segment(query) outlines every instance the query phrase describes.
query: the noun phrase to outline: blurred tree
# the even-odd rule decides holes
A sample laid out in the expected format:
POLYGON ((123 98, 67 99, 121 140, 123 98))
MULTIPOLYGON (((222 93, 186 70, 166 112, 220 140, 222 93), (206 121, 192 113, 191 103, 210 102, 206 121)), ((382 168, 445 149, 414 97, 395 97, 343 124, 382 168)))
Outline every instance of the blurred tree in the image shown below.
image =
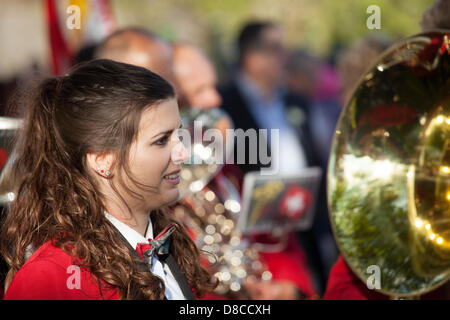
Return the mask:
POLYGON ((434 0, 346 0, 342 1, 330 0, 211 0, 133 0, 129 1, 113 0, 115 10, 120 25, 136 24, 145 26, 170 39, 187 40, 203 47, 210 52, 214 50, 211 46, 211 37, 208 33, 213 32, 215 38, 220 37, 213 42, 220 43, 229 58, 233 53, 233 39, 244 22, 251 19, 270 19, 278 22, 284 27, 287 43, 292 46, 300 46, 307 47, 320 54, 327 54, 335 45, 346 46, 355 40, 369 33, 384 33, 395 38, 404 37, 418 32, 421 15, 434 0), (366 20, 371 15, 365 12, 370 5, 378 5, 381 10, 381 30, 369 30, 366 25, 366 20))

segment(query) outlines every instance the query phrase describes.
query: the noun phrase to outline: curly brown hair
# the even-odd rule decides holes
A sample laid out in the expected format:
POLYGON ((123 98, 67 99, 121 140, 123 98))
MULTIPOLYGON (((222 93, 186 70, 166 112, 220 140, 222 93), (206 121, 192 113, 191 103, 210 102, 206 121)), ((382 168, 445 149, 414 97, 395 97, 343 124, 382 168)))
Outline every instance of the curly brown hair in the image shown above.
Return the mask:
MULTIPOLYGON (((117 235, 117 231, 105 216, 105 196, 100 193, 96 180, 87 169, 86 157, 87 153, 115 153, 117 160, 115 166, 121 167, 129 175, 128 156, 130 145, 136 138, 142 111, 161 101, 174 97, 174 91, 170 84, 159 76, 146 69, 109 60, 94 60, 78 66, 66 76, 44 80, 33 92, 28 103, 24 125, 17 138, 11 174, 15 182, 16 196, 2 225, 1 252, 10 267, 7 284, 26 261, 29 247, 37 248, 50 239, 55 245, 71 255, 80 266, 86 267, 99 283, 100 294, 105 286, 117 289, 121 299, 164 299, 164 284, 160 278, 138 267, 139 262, 117 235)), ((197 297, 214 288, 211 276, 200 264, 200 252, 182 226, 170 216, 167 207, 151 212, 155 235, 171 222, 178 227, 173 234, 170 251, 197 297)))

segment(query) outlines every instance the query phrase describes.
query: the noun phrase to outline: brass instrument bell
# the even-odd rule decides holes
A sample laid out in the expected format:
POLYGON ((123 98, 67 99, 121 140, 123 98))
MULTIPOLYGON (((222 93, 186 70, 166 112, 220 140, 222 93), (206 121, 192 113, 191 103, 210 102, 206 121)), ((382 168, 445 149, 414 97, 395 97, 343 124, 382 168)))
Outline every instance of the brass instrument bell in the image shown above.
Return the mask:
POLYGON ((343 111, 337 125, 329 162, 327 186, 331 222, 337 243, 349 266, 364 283, 373 280, 373 268, 379 268, 379 291, 396 298, 416 297, 436 288, 448 280, 450 273, 450 69, 449 30, 436 30, 407 38, 397 43, 383 53, 378 60, 361 79, 353 95, 343 111))

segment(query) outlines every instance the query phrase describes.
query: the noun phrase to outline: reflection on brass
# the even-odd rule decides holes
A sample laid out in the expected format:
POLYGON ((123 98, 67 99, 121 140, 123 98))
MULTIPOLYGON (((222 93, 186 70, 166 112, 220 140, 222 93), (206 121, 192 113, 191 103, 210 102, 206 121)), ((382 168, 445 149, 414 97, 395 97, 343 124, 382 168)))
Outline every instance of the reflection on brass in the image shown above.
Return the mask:
POLYGON ((327 182, 330 217, 337 243, 351 268, 365 284, 372 274, 367 269, 374 264, 380 268, 381 292, 396 298, 419 296, 441 285, 449 279, 450 271, 450 58, 448 39, 450 31, 440 30, 411 37, 398 43, 386 51, 362 79, 348 104, 343 111, 337 126, 329 162, 327 182))
POLYGON ((179 185, 180 195, 180 199, 188 195, 202 190, 208 183, 221 169, 227 157, 232 150, 231 145, 234 141, 223 141, 221 153, 214 149, 215 143, 208 137, 204 137, 205 132, 211 129, 215 129, 216 133, 226 137, 225 130, 234 128, 232 122, 229 116, 223 111, 219 109, 202 110, 200 109, 188 109, 181 112, 181 116, 183 124, 183 129, 189 130, 190 138, 190 142, 183 141, 186 148, 190 151, 190 155, 189 163, 185 163, 181 172, 181 181, 179 185))
POLYGON ((230 298, 236 299, 249 298, 242 283, 247 279, 267 281, 271 279, 271 274, 259 259, 258 244, 251 244, 243 238, 241 233, 236 224, 237 218, 237 213, 225 208, 218 196, 206 186, 204 189, 184 198, 174 210, 176 217, 180 220, 194 233, 197 246, 207 252, 206 256, 210 264, 210 272, 219 280, 219 284, 215 292, 230 298), (197 212, 202 212, 201 216, 197 212))

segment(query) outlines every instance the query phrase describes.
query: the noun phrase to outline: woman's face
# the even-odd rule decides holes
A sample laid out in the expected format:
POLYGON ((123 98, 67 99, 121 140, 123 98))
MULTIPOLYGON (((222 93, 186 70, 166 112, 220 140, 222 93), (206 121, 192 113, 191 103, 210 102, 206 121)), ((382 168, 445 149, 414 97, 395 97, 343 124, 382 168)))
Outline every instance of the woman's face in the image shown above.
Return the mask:
POLYGON ((143 196, 145 200, 135 199, 129 201, 137 201, 137 203, 131 204, 130 208, 142 206, 144 210, 152 210, 171 203, 177 200, 179 195, 178 186, 180 179, 179 173, 181 169, 181 163, 189 158, 187 151, 179 139, 178 130, 181 126, 181 121, 177 104, 176 99, 169 99, 144 110, 141 116, 137 137, 130 147, 129 158, 129 167, 132 177, 141 184, 147 187, 153 187, 150 189, 141 189, 134 184, 127 181, 127 185, 134 191, 143 196))

